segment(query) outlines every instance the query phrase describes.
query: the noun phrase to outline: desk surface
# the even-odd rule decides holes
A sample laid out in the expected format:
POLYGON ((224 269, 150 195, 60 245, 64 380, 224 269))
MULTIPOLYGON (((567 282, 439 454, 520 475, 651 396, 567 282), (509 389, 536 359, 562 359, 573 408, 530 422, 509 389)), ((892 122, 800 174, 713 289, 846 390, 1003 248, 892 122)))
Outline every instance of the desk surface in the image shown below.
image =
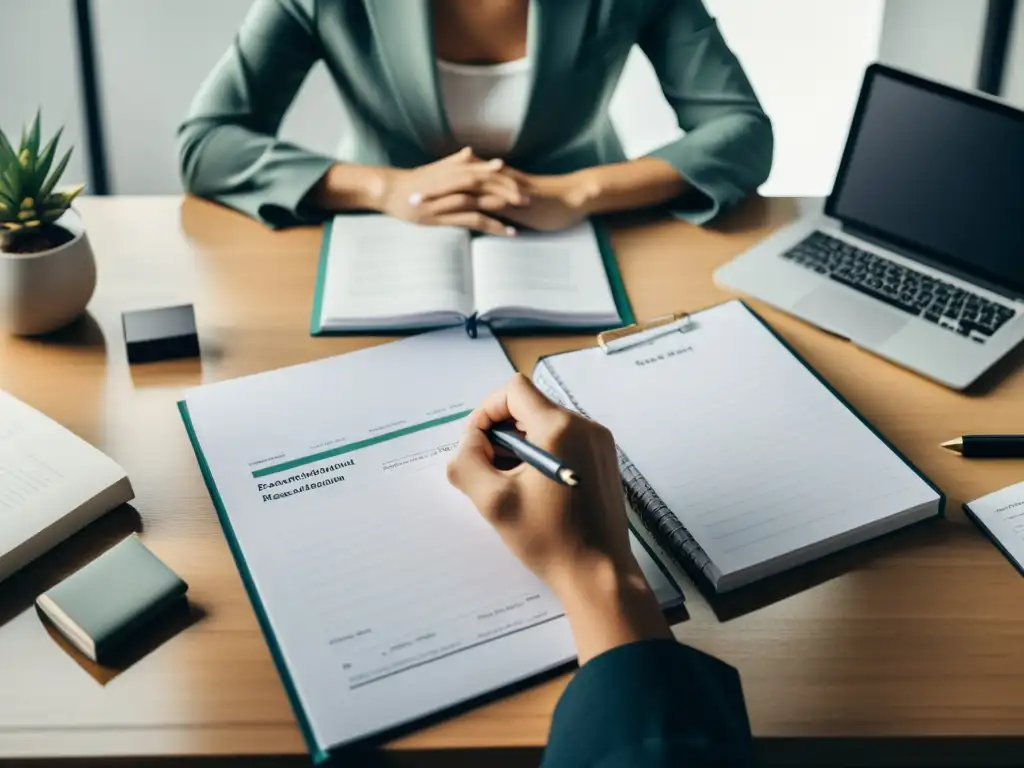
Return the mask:
MULTIPOLYGON (((99 284, 86 322, 46 340, 0 338, 0 386, 50 415, 121 462, 138 494, 131 508, 112 513, 0 587, 0 757, 27 756, 299 753, 305 750, 173 405, 183 388, 328 356, 382 341, 376 338, 310 338, 307 331, 319 237, 315 230, 270 233, 251 221, 207 203, 167 198, 106 198, 80 202, 99 264, 99 284), (35 595, 133 529, 190 584, 198 620, 116 675, 77 663, 47 632, 31 605, 35 595), (203 360, 128 367, 120 334, 121 310, 182 301, 195 303, 203 350, 203 360)), ((689 585, 686 619, 675 627, 678 637, 735 665, 742 675, 754 731, 760 737, 1018 736, 1024 733, 1024 580, 960 512, 961 503, 1023 478, 1021 462, 968 462, 938 448, 939 442, 965 432, 994 432, 1024 425, 1024 366, 1019 352, 973 395, 956 394, 760 305, 770 323, 950 497, 948 519, 923 524, 772 581, 738 600, 710 603, 689 585)), ((713 269, 795 214, 793 200, 753 200, 714 229, 703 230, 669 220, 618 227, 613 238, 630 298, 639 317, 709 305, 726 298, 710 281, 713 269)), ((565 675, 399 739, 392 747, 429 758, 435 750, 543 746, 552 709, 567 681, 565 675)), ((514 338, 505 344, 516 365, 528 371, 539 355, 584 345, 585 338, 514 338)))

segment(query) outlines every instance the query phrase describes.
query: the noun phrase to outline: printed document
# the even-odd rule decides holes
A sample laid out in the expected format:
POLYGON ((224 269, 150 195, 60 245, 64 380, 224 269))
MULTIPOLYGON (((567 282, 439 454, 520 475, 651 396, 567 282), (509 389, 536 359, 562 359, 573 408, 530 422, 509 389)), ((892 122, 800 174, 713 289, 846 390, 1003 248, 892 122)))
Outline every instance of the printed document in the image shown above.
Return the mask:
POLYGON ((254 600, 261 605, 314 739, 322 750, 402 724, 569 662, 577 655, 562 608, 543 583, 520 563, 468 500, 448 483, 444 467, 457 447, 468 413, 514 372, 498 342, 485 331, 473 341, 459 328, 425 334, 359 352, 189 390, 184 401, 228 537, 234 539, 240 562, 251 578, 254 600))

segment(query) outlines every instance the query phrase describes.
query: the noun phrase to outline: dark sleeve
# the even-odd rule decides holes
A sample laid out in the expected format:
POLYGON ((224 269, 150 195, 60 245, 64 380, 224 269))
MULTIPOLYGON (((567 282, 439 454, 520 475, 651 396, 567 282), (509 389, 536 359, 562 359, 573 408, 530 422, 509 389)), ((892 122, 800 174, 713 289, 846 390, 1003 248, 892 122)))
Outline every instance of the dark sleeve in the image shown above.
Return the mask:
POLYGON ((647 154, 668 163, 698 192, 684 195, 672 208, 675 215, 697 224, 705 223, 739 202, 768 178, 772 164, 774 141, 772 125, 762 108, 737 57, 733 53, 701 0, 658 0, 654 13, 642 31, 639 42, 657 74, 663 94, 675 112, 679 127, 685 132, 684 136, 647 154))
POLYGON ((231 47, 203 83, 178 134, 181 176, 186 191, 223 203, 275 227, 316 223, 324 219, 323 213, 302 209, 302 200, 335 161, 331 158, 314 153, 278 139, 276 135, 286 112, 314 63, 322 56, 312 11, 314 0, 256 0, 231 47))
POLYGON ((738 673, 724 662, 671 640, 649 640, 615 648, 589 661, 578 672, 556 707, 542 768, 684 768, 688 766, 747 766, 753 764, 751 735, 738 673))

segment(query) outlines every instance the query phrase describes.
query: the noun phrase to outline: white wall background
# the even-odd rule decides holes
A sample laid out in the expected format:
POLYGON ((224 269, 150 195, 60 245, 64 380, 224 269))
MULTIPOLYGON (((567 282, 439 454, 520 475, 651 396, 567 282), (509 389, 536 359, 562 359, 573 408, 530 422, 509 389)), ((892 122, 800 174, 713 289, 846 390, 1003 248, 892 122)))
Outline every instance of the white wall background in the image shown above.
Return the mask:
POLYGON ((962 88, 971 88, 975 86, 982 44, 988 0, 887 0, 884 12, 884 25, 878 57, 886 63, 953 84, 962 88))
MULTIPOLYGON (((776 148, 773 172, 761 191, 765 195, 803 196, 828 194, 837 168, 865 67, 876 59, 881 31, 883 0, 733 0, 704 0, 731 48, 738 56, 775 128, 776 148)), ((674 116, 662 98, 652 68, 640 51, 634 49, 611 107, 612 119, 629 155, 641 154, 679 134, 674 116)))
MULTIPOLYGON (((103 97, 103 116, 109 150, 109 171, 112 190, 122 194, 164 194, 181 192, 177 169, 176 128, 184 117, 198 86, 228 48, 247 11, 252 0, 93 0, 94 29, 103 97)), ((323 66, 313 70, 284 124, 284 135, 318 151, 333 152, 344 121, 341 104, 323 66)))
POLYGON ((76 38, 70 3, 41 0, 22 2, 15 0, 0 0, 0 100, 0 126, 13 144, 19 142, 22 125, 32 120, 38 108, 42 108, 44 136, 48 137, 63 125, 65 129, 60 146, 62 151, 76 147, 61 183, 69 185, 86 181, 87 151, 84 136, 84 115, 79 93, 76 38))

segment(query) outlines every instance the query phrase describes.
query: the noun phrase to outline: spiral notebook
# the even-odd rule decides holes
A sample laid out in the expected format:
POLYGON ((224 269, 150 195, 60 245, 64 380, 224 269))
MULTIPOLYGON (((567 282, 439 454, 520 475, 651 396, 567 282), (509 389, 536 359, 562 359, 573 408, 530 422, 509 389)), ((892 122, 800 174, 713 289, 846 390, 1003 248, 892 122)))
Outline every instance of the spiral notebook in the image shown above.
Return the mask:
POLYGON ((943 512, 945 496, 932 484, 741 301, 732 301, 643 329, 632 328, 602 336, 600 346, 540 359, 532 376, 550 398, 607 425, 615 434, 624 486, 640 530, 692 574, 706 580, 723 593, 943 512))

